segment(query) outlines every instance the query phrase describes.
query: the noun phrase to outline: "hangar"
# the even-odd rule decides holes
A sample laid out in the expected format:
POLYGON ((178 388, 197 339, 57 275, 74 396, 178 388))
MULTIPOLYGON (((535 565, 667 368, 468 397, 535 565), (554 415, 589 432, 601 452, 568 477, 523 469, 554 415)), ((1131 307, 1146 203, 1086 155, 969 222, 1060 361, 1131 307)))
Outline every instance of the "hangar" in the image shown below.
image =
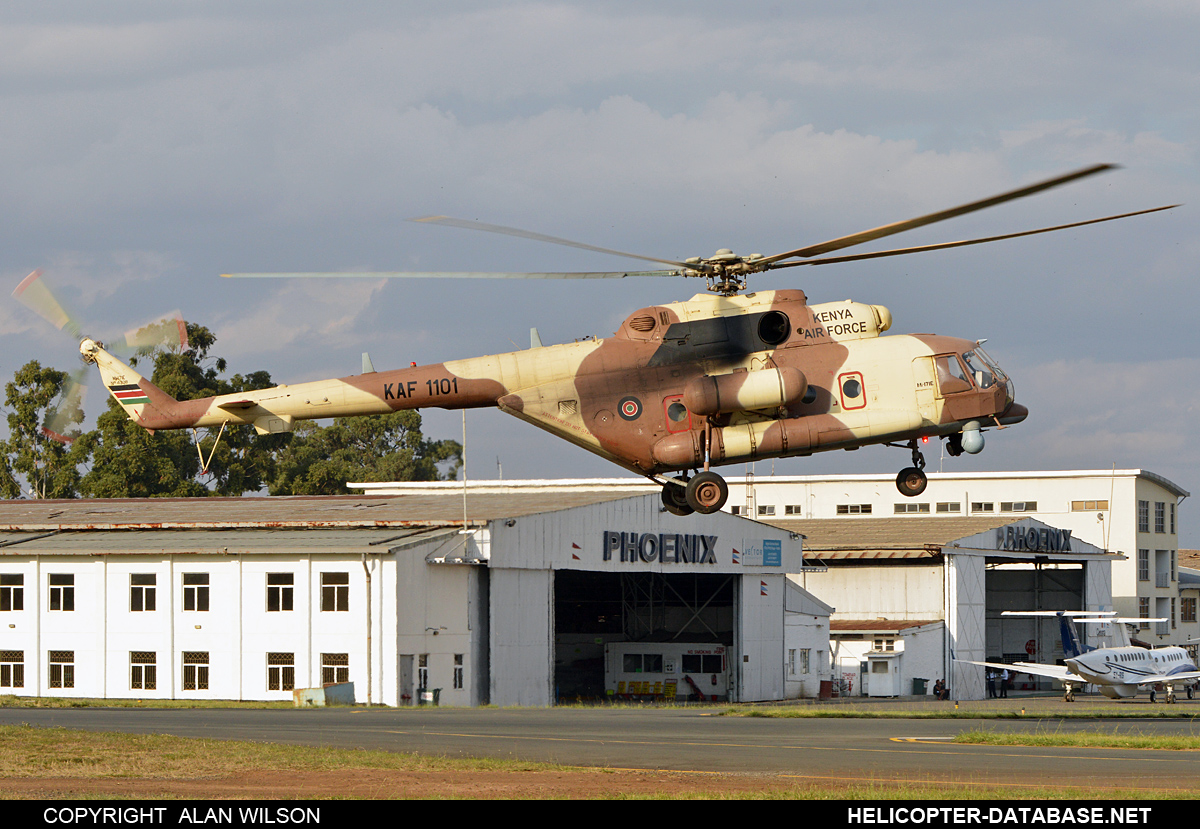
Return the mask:
POLYGON ((0 507, 0 693, 108 698, 291 699, 294 690, 351 680, 357 701, 406 705, 423 695, 451 705, 550 705, 561 699, 614 697, 771 701, 815 686, 820 666, 828 664, 828 607, 786 578, 804 570, 799 534, 724 513, 680 518, 664 511, 658 496, 612 491, 572 492, 526 489, 521 492, 406 493, 400 496, 62 501, 5 501, 0 507))

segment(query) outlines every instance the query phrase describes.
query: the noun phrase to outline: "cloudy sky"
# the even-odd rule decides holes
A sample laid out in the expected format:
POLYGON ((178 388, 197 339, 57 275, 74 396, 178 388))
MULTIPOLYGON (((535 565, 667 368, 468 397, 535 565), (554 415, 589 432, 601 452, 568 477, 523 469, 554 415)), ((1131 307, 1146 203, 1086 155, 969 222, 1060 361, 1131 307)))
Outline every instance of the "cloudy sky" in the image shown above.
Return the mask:
MULTIPOLYGON (((636 307, 690 297, 700 286, 675 280, 537 281, 234 281, 217 276, 230 271, 391 270, 604 270, 643 267, 636 262, 523 240, 406 222, 416 216, 445 213, 671 259, 710 254, 719 247, 770 254, 989 195, 1096 162, 1120 163, 1120 171, 898 237, 903 246, 996 234, 1182 202, 1174 211, 994 245, 761 276, 753 288, 802 287, 813 303, 851 298, 892 308, 896 333, 929 331, 987 340, 1032 416, 1018 427, 992 434, 982 455, 945 460, 946 471, 1142 467, 1200 491, 1200 336, 1197 332, 1200 186, 1200 5, 1183 0, 978 4, 950 2, 720 3, 146 2, 8 4, 0 14, 0 274, 11 286, 39 266, 89 333, 105 338, 175 307, 214 330, 232 371, 269 370, 280 383, 357 373, 365 349, 379 369, 524 348, 534 325, 546 343, 612 333, 636 307)), ((625 473, 498 412, 468 414, 471 477, 586 476, 625 473)), ((0 377, 33 358, 64 369, 76 366, 74 343, 7 297, 0 305, 0 377)), ((775 462, 777 474, 896 471, 907 459, 900 449, 871 449, 775 462)), ((437 437, 459 437, 460 415, 430 410, 425 423, 437 437)))

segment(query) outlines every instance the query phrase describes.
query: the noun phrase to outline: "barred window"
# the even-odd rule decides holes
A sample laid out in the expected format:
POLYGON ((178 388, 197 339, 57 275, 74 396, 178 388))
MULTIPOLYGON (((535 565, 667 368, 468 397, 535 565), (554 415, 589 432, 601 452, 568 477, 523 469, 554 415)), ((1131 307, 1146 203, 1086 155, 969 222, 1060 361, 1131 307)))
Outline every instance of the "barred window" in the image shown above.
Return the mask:
POLYGON ((321 577, 321 611, 348 611, 349 587, 349 572, 322 572, 321 577))
POLYGON ((1138 531, 1143 532, 1149 532, 1149 501, 1145 500, 1138 500, 1138 531))
POLYGON ((154 690, 156 686, 156 652, 139 651, 130 653, 130 689, 154 690))
POLYGON ((1139 549, 1137 555, 1137 569, 1139 581, 1149 581, 1150 577, 1149 562, 1149 549, 1139 549))
POLYGON ((209 686, 209 652, 184 651, 182 656, 183 668, 183 690, 207 690, 209 686))
POLYGON ((344 683, 349 681, 349 660, 348 653, 323 653, 321 657, 322 685, 328 685, 338 683, 344 683))
POLYGON ((1180 610, 1181 611, 1180 620, 1184 622, 1197 622, 1197 599, 1193 597, 1189 598, 1182 598, 1180 610))
POLYGON ((48 682, 50 688, 71 688, 75 687, 74 678, 74 651, 50 650, 48 654, 49 671, 48 682))
POLYGON ((0 612, 7 611, 23 611, 23 574, 0 574, 0 612))
POLYGON ((272 652, 267 654, 268 678, 268 690, 279 691, 293 690, 295 685, 294 653, 287 653, 272 652))
POLYGON ((24 688, 24 650, 2 650, 0 654, 0 687, 7 688, 24 688))
POLYGON ((1165 502, 1155 502, 1155 527, 1154 531, 1157 533, 1165 533, 1165 502))
MULTIPOLYGON (((1139 609, 1139 618, 1148 620, 1150 616, 1150 599, 1147 597, 1139 597, 1138 601, 1139 609)), ((1148 630, 1150 626, 1149 621, 1142 621, 1139 626, 1141 630, 1148 630)))
POLYGON ((183 573, 183 610, 188 611, 207 612, 209 608, 209 573, 183 573))
POLYGON ((453 689, 464 689, 464 654, 454 654, 453 671, 453 689))

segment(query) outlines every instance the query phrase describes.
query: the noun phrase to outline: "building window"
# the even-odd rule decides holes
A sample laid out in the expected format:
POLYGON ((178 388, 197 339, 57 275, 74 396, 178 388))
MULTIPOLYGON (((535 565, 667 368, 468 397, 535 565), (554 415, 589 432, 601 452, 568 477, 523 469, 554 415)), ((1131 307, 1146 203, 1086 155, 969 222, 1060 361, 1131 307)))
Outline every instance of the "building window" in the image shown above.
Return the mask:
POLYGON ((130 689, 154 690, 156 686, 156 652, 130 652, 130 689))
POLYGON ((418 688, 423 690, 428 689, 429 677, 428 654, 420 654, 418 657, 418 688))
POLYGON ((75 610, 74 595, 74 574, 49 574, 49 611, 71 611, 75 610))
POLYGON ((267 653, 268 677, 268 691, 286 691, 293 690, 295 685, 294 660, 294 653, 267 653))
POLYGON ((23 574, 0 574, 0 611, 23 611, 23 574))
POLYGON ((1172 597, 1170 600, 1170 618, 1171 628, 1174 629, 1177 627, 1176 620, 1176 598, 1172 597))
POLYGON ((878 637, 874 639, 874 650, 879 651, 894 651, 894 638, 890 637, 878 637))
POLYGON ((994 512, 994 502, 971 502, 971 513, 989 512, 987 513, 994 512))
POLYGON ((1149 560, 1149 549, 1139 549, 1137 555, 1138 581, 1150 581, 1149 560))
POLYGON ((795 504, 785 505, 785 515, 790 516, 798 516, 802 515, 801 505, 795 504))
MULTIPOLYGON (((1147 597, 1139 597, 1138 601, 1139 611, 1139 618, 1148 620, 1150 617, 1150 599, 1147 597)), ((1142 621, 1139 626, 1141 630, 1148 630, 1150 626, 1149 621, 1142 621)))
POLYGON ((349 597, 349 572, 322 572, 321 577, 321 611, 348 611, 349 597))
POLYGON ((730 507, 732 515, 741 515, 743 508, 737 505, 734 505, 730 507))
POLYGON ((184 651, 182 655, 183 659, 183 690, 207 690, 209 686, 209 652, 184 651))
POLYGON ((1170 581, 1175 582, 1177 579, 1177 573, 1176 569, 1177 563, 1177 550, 1171 550, 1169 555, 1170 565, 1170 581))
POLYGON ((1085 501, 1071 501, 1071 511, 1101 511, 1110 509, 1108 500, 1089 500, 1085 501))
POLYGON ((838 504, 836 510, 838 515, 872 514, 872 504, 838 504))
POLYGON ((1193 597, 1181 599, 1181 613, 1180 620, 1183 622, 1197 622, 1197 599, 1193 597))
POLYGON ((1149 501, 1143 500, 1138 500, 1138 532, 1149 532, 1149 501))
POLYGON ((294 574, 290 573, 267 573, 267 612, 286 611, 293 611, 294 574))
POLYGON ((794 676, 796 673, 796 656, 797 652, 796 649, 788 649, 787 668, 787 672, 789 676, 794 676))
POLYGON ((894 514, 926 514, 930 513, 930 503, 919 503, 907 502, 905 503, 898 503, 894 504, 894 514))
POLYGON ((209 608, 209 573, 184 573, 183 578, 183 610, 190 611, 207 612, 209 608))
POLYGON ((464 685, 464 665, 463 654, 454 654, 453 673, 453 688, 457 690, 463 689, 464 685))
POLYGON ((1176 505, 1174 501, 1169 504, 1169 531, 1172 535, 1176 533, 1176 505))
POLYGON ((1155 525, 1154 531, 1157 533, 1165 533, 1165 502, 1156 502, 1154 519, 1155 525))
POLYGON ((1037 511, 1037 501, 1027 501, 1015 502, 1001 502, 1001 512, 1033 512, 1037 511))
POLYGON ((806 648, 800 650, 800 674, 807 674, 811 673, 810 666, 810 657, 811 649, 806 648))
POLYGON ((936 513, 961 513, 961 504, 958 502, 938 502, 936 506, 936 513))
POLYGON ((50 650, 48 654, 49 671, 48 676, 48 683, 50 688, 74 688, 74 651, 62 651, 50 650))
POLYGON ((130 574, 130 612, 154 611, 156 607, 156 574, 130 574))
POLYGON ((0 654, 0 687, 9 688, 24 688, 24 650, 2 650, 0 654))
POLYGON ((321 658, 321 667, 322 685, 326 685, 349 682, 349 660, 348 653, 322 653, 321 658))
POLYGON ((775 516, 775 505, 759 505, 757 508, 757 514, 760 516, 775 516))

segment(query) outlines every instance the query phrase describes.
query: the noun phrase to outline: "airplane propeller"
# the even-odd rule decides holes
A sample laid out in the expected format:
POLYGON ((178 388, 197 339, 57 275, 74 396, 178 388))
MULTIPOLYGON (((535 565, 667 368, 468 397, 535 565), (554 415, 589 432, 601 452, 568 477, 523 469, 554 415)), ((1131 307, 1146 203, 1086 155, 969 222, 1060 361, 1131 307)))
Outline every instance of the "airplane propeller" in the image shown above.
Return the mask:
MULTIPOLYGON (((180 311, 174 310, 125 333, 123 339, 108 347, 110 351, 125 358, 162 346, 187 348, 186 324, 180 311)), ((50 408, 42 432, 48 437, 62 443, 70 443, 76 437, 71 433, 77 423, 82 422, 87 388, 85 380, 90 369, 87 364, 70 374, 57 401, 50 408)), ((42 270, 38 269, 29 274, 14 290, 12 296, 58 329, 66 332, 77 341, 83 338, 82 329, 74 317, 69 314, 42 277, 42 270)))
POLYGON ((675 276, 708 278, 708 290, 725 295, 733 294, 745 288, 747 275, 777 269, 809 265, 821 265, 931 251, 994 242, 1116 220, 1171 209, 1180 205, 1169 205, 1066 224, 989 237, 839 256, 823 255, 1018 199, 1116 168, 1113 164, 1097 164, 983 199, 910 219, 881 226, 770 256, 755 254, 743 257, 723 248, 710 257, 692 257, 681 262, 611 249, 511 227, 443 216, 430 216, 412 219, 416 222, 495 233, 673 266, 671 270, 574 272, 331 272, 231 273, 222 276, 239 278, 320 277, 415 278, 621 278, 631 276, 675 276))

